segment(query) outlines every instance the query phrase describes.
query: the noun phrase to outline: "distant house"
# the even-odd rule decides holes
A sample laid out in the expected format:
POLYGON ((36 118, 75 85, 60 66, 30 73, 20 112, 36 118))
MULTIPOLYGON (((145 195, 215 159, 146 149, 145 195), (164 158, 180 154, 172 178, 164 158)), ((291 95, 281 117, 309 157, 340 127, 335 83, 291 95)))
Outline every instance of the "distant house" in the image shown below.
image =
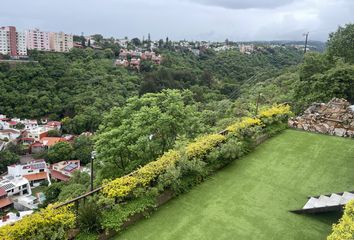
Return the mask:
POLYGON ((4 188, 0 187, 0 209, 1 211, 5 211, 13 206, 13 203, 11 199, 9 198, 7 193, 4 188))
POLYGON ((24 136, 22 137, 26 137, 35 139, 37 141, 41 140, 43 138, 48 136, 48 131, 49 131, 46 127, 38 126, 39 127, 31 128, 26 129, 22 135, 24 136))
POLYGON ((2 221, 0 221, 0 227, 4 226, 5 225, 14 223, 20 220, 25 216, 32 214, 34 212, 31 210, 27 211, 19 211, 18 214, 11 212, 10 212, 2 217, 2 221))
POLYGON ((57 143, 62 142, 67 142, 67 140, 65 138, 61 137, 45 137, 43 138, 42 138, 40 142, 42 143, 45 148, 49 148, 53 146, 57 143))
POLYGON ((39 142, 36 142, 30 145, 30 153, 34 154, 42 152, 44 149, 45 151, 45 148, 43 144, 39 142))
POLYGON ((0 139, 4 140, 7 139, 9 141, 13 141, 17 139, 19 136, 20 138, 21 132, 19 130, 13 129, 2 129, 4 130, 0 130, 0 139))
POLYGON ((41 182, 46 181, 50 183, 49 172, 50 172, 46 163, 43 159, 39 160, 36 160, 29 162, 25 164, 8 166, 8 175, 16 177, 21 176, 25 178, 29 181, 31 187, 35 187, 39 186, 41 182))
POLYGON ((0 130, 9 129, 10 127, 10 126, 7 121, 4 120, 4 118, 0 118, 0 130))
POLYGON ((22 121, 21 122, 25 125, 25 129, 33 129, 38 127, 38 121, 36 120, 30 120, 26 119, 22 121))
POLYGON ((31 190, 29 181, 25 178, 21 176, 19 176, 15 177, 10 175, 5 175, 0 182, 0 188, 4 189, 9 197, 14 196, 30 195, 32 193, 31 190))
POLYGON ((129 61, 125 59, 116 59, 115 62, 116 67, 117 66, 121 66, 125 67, 129 66, 129 61))
POLYGON ((74 171, 81 171, 80 160, 69 160, 67 161, 62 161, 51 165, 50 170, 51 174, 51 178, 56 180, 63 181, 68 181, 71 177, 74 171))
POLYGON ((57 121, 51 121, 47 122, 46 126, 50 128, 53 128, 53 130, 60 130, 61 128, 61 122, 57 121))
POLYGON ((67 141, 69 142, 74 140, 76 137, 77 136, 69 134, 66 134, 62 135, 62 137, 63 138, 67 141))
POLYGON ((138 70, 140 69, 140 59, 134 58, 132 58, 129 65, 130 67, 138 70))
POLYGON ((35 142, 35 139, 33 138, 24 137, 19 139, 19 143, 20 143, 26 146, 29 146, 35 142))

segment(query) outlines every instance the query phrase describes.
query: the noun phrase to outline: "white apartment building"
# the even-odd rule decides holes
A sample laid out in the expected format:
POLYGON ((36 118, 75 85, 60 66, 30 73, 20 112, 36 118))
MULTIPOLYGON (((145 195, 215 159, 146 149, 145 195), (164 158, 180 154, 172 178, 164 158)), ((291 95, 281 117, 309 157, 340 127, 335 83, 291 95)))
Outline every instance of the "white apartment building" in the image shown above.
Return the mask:
POLYGON ((16 31, 16 28, 12 26, 7 26, 9 27, 0 27, 0 54, 7 55, 9 55, 13 57, 20 56, 27 56, 26 35, 24 32, 20 32, 16 31))
POLYGON ((11 54, 10 53, 9 35, 9 32, 7 30, 0 28, 0 54, 7 55, 11 54))
POLYGON ((27 42, 26 33, 24 32, 17 32, 17 51, 18 55, 22 56, 26 56, 27 54, 27 42))

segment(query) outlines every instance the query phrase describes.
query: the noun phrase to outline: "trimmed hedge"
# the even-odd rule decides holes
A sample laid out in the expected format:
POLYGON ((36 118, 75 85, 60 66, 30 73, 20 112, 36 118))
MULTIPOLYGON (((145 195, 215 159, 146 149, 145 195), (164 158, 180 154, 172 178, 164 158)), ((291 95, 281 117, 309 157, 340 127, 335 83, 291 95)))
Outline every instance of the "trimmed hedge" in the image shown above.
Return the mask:
MULTIPOLYGON (((104 182, 100 197, 102 202, 104 219, 102 225, 104 229, 108 230, 112 229, 119 230, 124 222, 131 216, 153 206, 152 200, 158 193, 170 188, 172 184, 161 183, 162 179, 170 179, 175 187, 192 186, 199 183, 205 175, 230 162, 230 158, 238 158, 248 151, 253 145, 254 137, 248 135, 257 135, 277 132, 283 129, 287 118, 292 114, 288 105, 276 105, 261 112, 258 118, 245 118, 233 124, 226 129, 227 135, 217 134, 211 134, 199 137, 189 144, 182 150, 171 150, 165 153, 155 161, 149 163, 128 175, 109 181, 104 182), (123 205, 116 204, 118 198, 123 205)), ((57 209, 48 207, 17 222, 13 225, 0 228, 0 238, 9 240, 20 239, 67 239, 66 232, 75 225, 75 214, 68 206, 57 209)))
POLYGON ((75 215, 68 206, 56 209, 53 208, 53 205, 48 206, 48 207, 30 215, 25 217, 19 221, 15 222, 14 225, 6 225, 0 228, 0 239, 5 240, 41 240, 45 239, 60 240, 67 239, 67 234, 68 230, 74 227, 76 218, 75 215))
POLYGON ((343 216, 342 217, 339 221, 339 223, 333 225, 332 229, 332 233, 327 237, 327 240, 350 240, 354 239, 354 202, 353 200, 346 204, 343 216))

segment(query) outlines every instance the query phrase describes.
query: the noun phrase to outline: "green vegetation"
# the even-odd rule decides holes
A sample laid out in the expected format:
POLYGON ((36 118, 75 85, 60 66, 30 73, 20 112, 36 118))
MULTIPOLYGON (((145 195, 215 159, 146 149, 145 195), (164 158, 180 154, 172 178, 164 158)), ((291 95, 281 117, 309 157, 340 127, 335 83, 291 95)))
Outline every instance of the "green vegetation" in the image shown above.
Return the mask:
POLYGON ((82 165, 89 163, 91 158, 91 153, 93 150, 94 141, 93 143, 93 137, 81 135, 83 136, 76 137, 72 142, 59 142, 54 145, 49 149, 47 149, 35 155, 38 158, 42 158, 50 163, 54 163, 67 160, 80 160, 82 165))
POLYGON ((9 116, 14 116, 24 118, 35 118, 48 117, 52 120, 60 120, 63 124, 63 132, 79 134, 85 131, 95 132, 102 121, 102 115, 114 107, 123 107, 128 98, 146 93, 157 93, 164 89, 190 89, 194 100, 200 103, 200 111, 210 103, 228 99, 233 92, 239 88, 243 81, 260 71, 274 72, 300 62, 303 53, 294 49, 286 49, 278 48, 271 52, 257 53, 250 56, 241 53, 235 50, 223 53, 216 53, 210 50, 204 52, 198 57, 189 52, 176 52, 166 49, 161 50, 164 59, 161 66, 149 67, 149 63, 144 63, 140 72, 114 66, 112 50, 105 45, 103 50, 83 49, 73 49, 68 53, 51 53, 32 51, 29 56, 39 63, 18 64, 11 67, 5 63, 0 63, 0 112, 9 116))
POLYGON ((7 166, 17 163, 19 160, 19 156, 11 151, 9 150, 3 150, 5 151, 0 151, 0 173, 3 173, 7 171, 7 166))
MULTIPOLYGON (((167 190, 177 194, 184 192, 203 181, 206 177, 225 165, 253 149, 259 136, 271 135, 284 129, 287 119, 291 113, 288 106, 280 105, 260 112, 259 119, 255 118, 251 121, 247 118, 231 125, 233 130, 226 131, 225 136, 221 134, 211 134, 196 138, 193 142, 183 142, 173 150, 164 153, 160 158, 147 164, 128 175, 111 180, 104 180, 101 193, 88 199, 101 214, 92 214, 92 208, 83 206, 78 219, 76 216, 70 217, 70 221, 78 220, 78 224, 86 233, 98 231, 118 231, 122 228, 122 224, 135 214, 145 214, 144 211, 156 206, 155 197, 167 190), (234 142, 238 146, 237 150, 233 150, 231 156, 228 151, 234 142)), ((49 203, 49 199, 63 201, 68 198, 66 192, 80 194, 88 182, 87 176, 79 173, 74 175, 68 183, 54 183, 45 191, 49 198, 45 205, 49 203)), ((43 216, 36 232, 27 233, 26 238, 34 237, 34 234, 48 235, 42 222, 48 224, 52 223, 51 227, 73 227, 71 222, 64 224, 56 222, 52 217, 51 204, 42 210, 38 217, 43 216)), ((31 226, 27 224, 32 215, 19 221, 13 226, 0 228, 0 236, 9 236, 5 239, 17 239, 13 236, 23 236, 23 232, 28 232, 31 226), (26 225, 20 225, 23 221, 26 225)), ((68 206, 67 210, 72 216, 75 210, 68 206)), ((66 232, 61 232, 62 239, 66 232)))
POLYGON ((333 232, 329 235, 327 239, 330 240, 349 240, 353 239, 354 213, 354 208, 353 210, 354 205, 354 201, 353 200, 346 204, 344 209, 344 213, 338 224, 333 225, 333 232))
POLYGON ((221 170, 204 183, 163 206, 148 219, 141 221, 116 237, 115 239, 255 239, 324 239, 329 232, 332 225, 338 218, 338 214, 324 214, 313 216, 296 215, 287 211, 294 209, 301 208, 306 201, 308 195, 312 195, 335 192, 351 189, 354 178, 353 174, 354 166, 352 159, 354 153, 353 140, 288 130, 287 131, 269 140, 261 145, 253 152, 221 170))
MULTIPOLYGON (((140 72, 113 66, 112 59, 119 49, 109 49, 112 43, 104 41, 99 34, 94 37, 104 50, 76 49, 64 54, 31 52, 31 58, 39 62, 11 66, 0 63, 0 112, 12 116, 30 118, 40 118, 45 116, 52 120, 61 120, 64 133, 80 134, 84 131, 96 132, 93 138, 79 137, 72 143, 59 143, 43 154, 44 158, 51 162, 77 158, 88 164, 93 148, 98 152, 95 162, 95 186, 103 186, 102 192, 90 199, 98 205, 82 207, 79 219, 72 216, 70 224, 61 226, 65 230, 72 227, 75 219, 84 232, 79 238, 92 237, 91 233, 114 230, 119 231, 130 216, 155 207, 154 198, 166 190, 180 195, 202 182, 213 173, 253 150, 259 137, 272 136, 286 128, 286 121, 290 114, 289 106, 280 104, 287 102, 298 112, 314 101, 326 101, 333 97, 343 97, 354 101, 354 73, 352 57, 353 45, 344 45, 346 39, 352 39, 352 23, 330 35, 326 53, 309 53, 304 56, 302 52, 291 48, 271 48, 248 55, 232 50, 220 52, 203 48, 199 57, 187 51, 173 51, 169 39, 161 42, 162 65, 153 67, 144 62, 140 72), (92 208, 103 214, 92 215, 92 208), (227 128, 225 135, 215 133, 227 128)), ((170 238, 199 238, 203 228, 208 237, 219 238, 233 238, 232 233, 242 238, 283 238, 319 238, 328 233, 330 223, 335 220, 330 216, 308 218, 288 213, 289 208, 301 207, 306 195, 334 191, 347 190, 352 179, 344 179, 352 170, 350 158, 353 151, 350 140, 289 131, 261 147, 253 154, 225 169, 213 179, 192 192, 169 204, 153 217, 158 225, 150 231, 155 237, 170 234, 170 238), (197 203, 191 207, 182 202, 190 195, 197 203), (163 210, 177 203, 176 210, 163 210), (250 200, 253 204, 241 205, 250 200), (178 222, 181 212, 183 221, 178 222), (199 222, 201 227, 192 227, 199 222), (222 223, 214 222, 215 217, 222 223)), ((54 183, 44 191, 48 199, 44 205, 66 200, 86 192, 89 188, 88 174, 77 174, 67 183, 54 183)), ((30 230, 18 223, 15 228, 7 228, 2 234, 12 231, 16 234, 30 230)), ((5 158, 15 160, 17 149, 12 149, 5 158)), ((129 46, 142 44, 138 39, 133 39, 129 46)), ((136 236, 134 230, 128 230, 127 237, 136 236)), ((45 230, 39 227, 38 231, 46 235, 45 230)), ((140 235, 154 238, 146 233, 140 235)), ((62 230, 60 237, 66 236, 62 230)))

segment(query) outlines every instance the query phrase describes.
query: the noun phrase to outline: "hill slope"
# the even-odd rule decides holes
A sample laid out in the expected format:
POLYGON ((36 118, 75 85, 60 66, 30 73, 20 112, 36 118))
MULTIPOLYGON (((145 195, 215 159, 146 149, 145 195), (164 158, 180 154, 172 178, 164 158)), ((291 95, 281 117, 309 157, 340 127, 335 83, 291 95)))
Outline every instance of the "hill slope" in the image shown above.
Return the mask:
POLYGON ((307 195, 313 195, 348 190, 352 190, 354 163, 352 159, 354 152, 353 140, 290 130, 288 130, 259 146, 254 152, 227 167, 216 174, 209 180, 185 194, 163 206, 148 219, 141 221, 121 234, 116 239, 240 239, 324 239, 330 231, 331 224, 337 221, 339 214, 324 214, 315 216, 290 214, 288 210, 299 208, 305 203, 307 195))

